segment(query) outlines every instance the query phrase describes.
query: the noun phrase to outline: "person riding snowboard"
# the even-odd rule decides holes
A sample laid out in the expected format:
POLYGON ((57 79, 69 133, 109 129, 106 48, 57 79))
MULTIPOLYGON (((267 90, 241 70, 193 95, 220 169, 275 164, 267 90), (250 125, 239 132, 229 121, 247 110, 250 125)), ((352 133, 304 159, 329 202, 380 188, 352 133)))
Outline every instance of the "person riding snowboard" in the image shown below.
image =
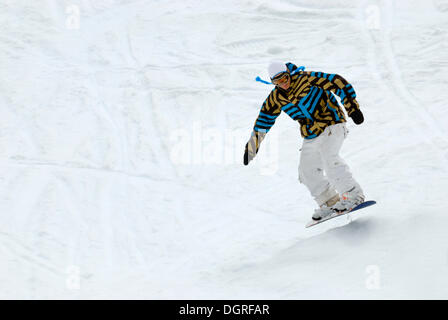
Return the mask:
POLYGON ((357 101, 355 92, 351 84, 338 74, 329 74, 321 72, 305 72, 303 67, 298 67, 292 63, 272 62, 268 68, 270 78, 275 87, 264 102, 257 118, 250 138, 245 148, 244 159, 244 165, 248 165, 258 152, 261 143, 282 111, 300 124, 301 135, 304 139, 301 151, 299 169, 299 181, 308 188, 318 205, 312 217, 313 220, 321 220, 333 212, 350 210, 364 201, 363 191, 352 175, 347 165, 338 153, 348 132, 344 113, 334 95, 339 96, 348 116, 358 125, 364 122, 364 118, 357 101))

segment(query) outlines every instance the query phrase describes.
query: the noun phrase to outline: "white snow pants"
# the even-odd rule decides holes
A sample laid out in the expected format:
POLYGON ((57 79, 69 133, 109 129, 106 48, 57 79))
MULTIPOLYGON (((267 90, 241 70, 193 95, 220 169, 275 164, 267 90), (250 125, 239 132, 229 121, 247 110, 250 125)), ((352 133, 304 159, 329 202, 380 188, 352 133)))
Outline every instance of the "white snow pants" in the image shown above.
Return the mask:
POLYGON ((348 166, 338 154, 348 133, 345 123, 339 123, 328 127, 318 137, 311 139, 304 139, 301 151, 299 170, 299 180, 307 187, 319 206, 320 206, 337 194, 341 194, 355 187, 362 191, 359 185, 353 178, 348 166))

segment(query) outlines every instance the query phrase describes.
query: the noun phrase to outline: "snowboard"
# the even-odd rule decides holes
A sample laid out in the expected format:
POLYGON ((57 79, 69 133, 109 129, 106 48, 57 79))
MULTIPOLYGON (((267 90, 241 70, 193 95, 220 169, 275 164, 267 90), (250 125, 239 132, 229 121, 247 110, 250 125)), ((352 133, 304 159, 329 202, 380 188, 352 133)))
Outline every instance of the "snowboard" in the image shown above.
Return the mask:
POLYGON ((312 220, 306 224, 306 228, 308 228, 321 223, 337 217, 342 216, 360 209, 362 209, 373 205, 377 202, 373 200, 369 200, 362 203, 355 207, 351 210, 342 212, 335 212, 329 215, 325 218, 317 221, 313 220, 312 220))

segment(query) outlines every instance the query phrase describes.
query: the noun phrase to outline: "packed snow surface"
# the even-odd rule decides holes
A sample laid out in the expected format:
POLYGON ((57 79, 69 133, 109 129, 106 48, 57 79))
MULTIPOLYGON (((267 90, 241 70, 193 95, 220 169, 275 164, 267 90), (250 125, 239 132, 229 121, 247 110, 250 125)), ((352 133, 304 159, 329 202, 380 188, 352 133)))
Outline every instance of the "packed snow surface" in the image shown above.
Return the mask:
POLYGON ((126 0, 2 0, 0 8, 0 298, 23 299, 448 299, 448 89, 448 0, 420 1, 188 0, 158 1, 126 0), (261 105, 272 87, 254 81, 256 76, 267 77, 267 64, 272 60, 290 61, 309 70, 340 74, 353 84, 366 121, 359 126, 348 120, 349 134, 341 152, 369 199, 377 200, 377 205, 352 214, 350 222, 342 217, 305 230, 315 205, 307 189, 299 183, 297 170, 301 141, 297 123, 282 114, 260 148, 258 156, 246 167, 242 164, 244 148, 261 105))

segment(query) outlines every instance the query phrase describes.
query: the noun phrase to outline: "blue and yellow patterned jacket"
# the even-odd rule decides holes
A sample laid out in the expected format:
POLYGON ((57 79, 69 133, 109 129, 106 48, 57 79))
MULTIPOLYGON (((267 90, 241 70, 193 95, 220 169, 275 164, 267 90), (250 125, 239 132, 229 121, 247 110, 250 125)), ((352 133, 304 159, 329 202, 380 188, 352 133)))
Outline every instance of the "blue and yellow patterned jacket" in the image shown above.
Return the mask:
POLYGON ((339 123, 346 122, 344 113, 333 94, 339 96, 343 105, 349 116, 359 108, 356 98, 356 94, 351 84, 339 75, 320 72, 306 72, 291 63, 285 63, 290 72, 291 80, 290 88, 286 91, 280 88, 274 88, 264 102, 255 123, 249 145, 250 151, 257 153, 259 146, 265 135, 272 127, 282 111, 294 120, 299 122, 302 137, 306 139, 312 139, 320 135, 328 126, 339 123))

